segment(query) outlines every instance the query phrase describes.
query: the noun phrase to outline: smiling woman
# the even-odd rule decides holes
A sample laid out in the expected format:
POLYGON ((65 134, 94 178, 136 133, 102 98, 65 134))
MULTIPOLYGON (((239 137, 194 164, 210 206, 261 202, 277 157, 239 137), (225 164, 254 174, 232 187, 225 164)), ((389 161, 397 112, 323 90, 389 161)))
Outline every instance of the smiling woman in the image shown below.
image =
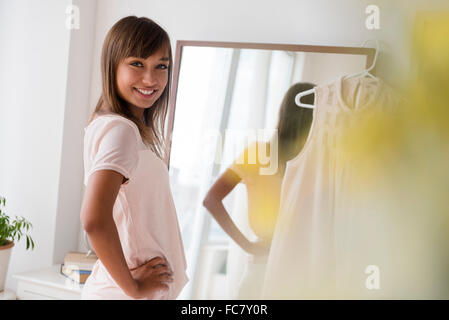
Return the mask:
POLYGON ((82 225, 95 252, 99 258, 83 288, 82 299, 175 299, 187 282, 185 257, 174 205, 171 194, 167 167, 162 155, 164 149, 163 128, 167 111, 171 60, 170 40, 167 33, 149 18, 130 16, 119 20, 111 29, 105 39, 102 55, 102 70, 103 90, 92 118, 85 130, 84 143, 85 193, 80 216, 82 225))
POLYGON ((151 148, 159 157, 163 159, 165 149, 163 135, 165 128, 165 121, 168 108, 168 103, 172 70, 172 53, 170 39, 165 30, 148 18, 127 17, 122 19, 120 24, 115 24, 108 33, 103 44, 101 62, 102 84, 102 94, 90 119, 89 123, 98 115, 109 113, 119 114, 133 121, 137 126, 142 137, 143 142, 151 148), (117 43, 124 44, 117 47, 117 43), (154 93, 148 94, 152 89, 154 93), (132 34, 132 40, 128 36, 132 34))
POLYGON ((145 109, 151 107, 155 101, 161 97, 168 80, 168 55, 165 48, 163 48, 146 59, 133 57, 129 57, 121 61, 117 68, 117 87, 119 96, 123 99, 130 102, 129 107, 134 116, 139 119, 143 119, 145 109))

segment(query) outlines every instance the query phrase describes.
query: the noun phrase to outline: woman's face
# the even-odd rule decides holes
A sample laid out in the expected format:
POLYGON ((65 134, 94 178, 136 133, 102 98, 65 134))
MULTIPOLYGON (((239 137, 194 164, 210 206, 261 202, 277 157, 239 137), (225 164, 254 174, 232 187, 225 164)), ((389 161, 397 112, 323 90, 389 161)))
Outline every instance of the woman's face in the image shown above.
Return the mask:
POLYGON ((117 74, 116 83, 119 96, 129 103, 129 107, 131 111, 138 119, 142 119, 144 110, 152 106, 162 94, 166 86, 168 79, 169 56, 165 50, 160 50, 155 53, 146 59, 133 57, 128 57, 121 61, 117 68, 117 74))

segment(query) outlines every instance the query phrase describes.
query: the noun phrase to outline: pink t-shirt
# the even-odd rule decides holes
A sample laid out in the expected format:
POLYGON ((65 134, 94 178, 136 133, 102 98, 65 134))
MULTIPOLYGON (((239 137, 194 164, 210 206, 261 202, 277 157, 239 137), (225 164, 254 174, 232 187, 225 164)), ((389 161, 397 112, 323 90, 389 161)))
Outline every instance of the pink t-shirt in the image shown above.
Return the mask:
MULTIPOLYGON (((132 269, 137 267, 157 256, 165 257, 174 273, 174 281, 170 283, 168 293, 157 299, 175 299, 187 282, 185 255, 176 212, 170 188, 168 170, 164 162, 151 150, 143 143, 137 127, 132 121, 119 115, 100 115, 85 128, 84 145, 84 167, 85 173, 84 184, 86 185, 91 174, 96 171, 106 169, 117 171, 129 179, 121 186, 113 208, 113 216, 118 232, 123 251, 128 267, 132 269)), ((82 299, 130 299, 116 283, 103 265, 98 259, 82 291, 82 299)))

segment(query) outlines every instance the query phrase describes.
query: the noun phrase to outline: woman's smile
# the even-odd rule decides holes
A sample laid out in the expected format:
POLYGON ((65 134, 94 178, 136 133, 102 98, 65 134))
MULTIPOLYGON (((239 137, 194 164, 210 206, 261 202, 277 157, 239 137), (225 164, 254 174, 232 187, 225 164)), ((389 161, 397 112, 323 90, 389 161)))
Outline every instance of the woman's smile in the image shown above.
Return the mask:
POLYGON ((146 99, 152 98, 156 92, 158 90, 146 90, 138 88, 133 88, 137 93, 140 97, 142 97, 146 99))

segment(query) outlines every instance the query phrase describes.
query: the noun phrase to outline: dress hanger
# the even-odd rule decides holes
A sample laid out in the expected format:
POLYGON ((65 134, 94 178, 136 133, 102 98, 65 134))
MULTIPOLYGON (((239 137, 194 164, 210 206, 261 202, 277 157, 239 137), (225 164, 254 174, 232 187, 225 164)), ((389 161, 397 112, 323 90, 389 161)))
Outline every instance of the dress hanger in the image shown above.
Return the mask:
POLYGON ((301 107, 313 109, 314 108, 314 104, 305 104, 300 102, 300 99, 305 96, 310 94, 315 93, 315 89, 314 88, 298 93, 295 98, 295 103, 299 106, 301 107))
MULTIPOLYGON (((372 65, 367 69, 357 73, 349 75, 344 76, 341 80, 345 80, 350 78, 359 76, 360 77, 368 76, 376 80, 379 80, 369 72, 373 70, 376 64, 378 55, 379 53, 379 41, 376 39, 368 39, 363 42, 362 47, 366 47, 365 46, 368 41, 375 41, 376 43, 376 50, 374 59, 372 65)), ((295 98, 295 102, 298 106, 306 108, 310 108, 312 109, 315 107, 314 104, 305 104, 300 101, 301 98, 305 96, 316 92, 314 88, 298 93, 295 98)), ((359 96, 357 93, 356 104, 357 105, 358 104, 358 100, 359 96)))
POLYGON ((370 73, 371 70, 373 70, 376 64, 378 55, 379 53, 379 41, 376 39, 368 39, 367 41, 366 39, 362 45, 362 47, 366 47, 365 46, 368 41, 375 41, 376 45, 376 50, 373 62, 371 66, 367 69, 357 73, 349 75, 344 76, 343 79, 344 80, 354 77, 361 77, 368 76, 376 80, 378 80, 375 76, 370 73))
MULTIPOLYGON (((372 39, 368 40, 365 40, 363 44, 362 43, 362 47, 364 47, 368 41, 375 41, 376 45, 376 50, 374 59, 372 65, 367 69, 361 72, 350 75, 347 75, 342 78, 342 81, 348 79, 355 77, 360 77, 362 78, 367 76, 377 81, 378 81, 378 78, 377 78, 369 72, 375 67, 379 51, 379 41, 376 39, 372 39)), ((358 87, 355 102, 354 109, 357 109, 359 105, 360 95, 360 90, 358 87)))

